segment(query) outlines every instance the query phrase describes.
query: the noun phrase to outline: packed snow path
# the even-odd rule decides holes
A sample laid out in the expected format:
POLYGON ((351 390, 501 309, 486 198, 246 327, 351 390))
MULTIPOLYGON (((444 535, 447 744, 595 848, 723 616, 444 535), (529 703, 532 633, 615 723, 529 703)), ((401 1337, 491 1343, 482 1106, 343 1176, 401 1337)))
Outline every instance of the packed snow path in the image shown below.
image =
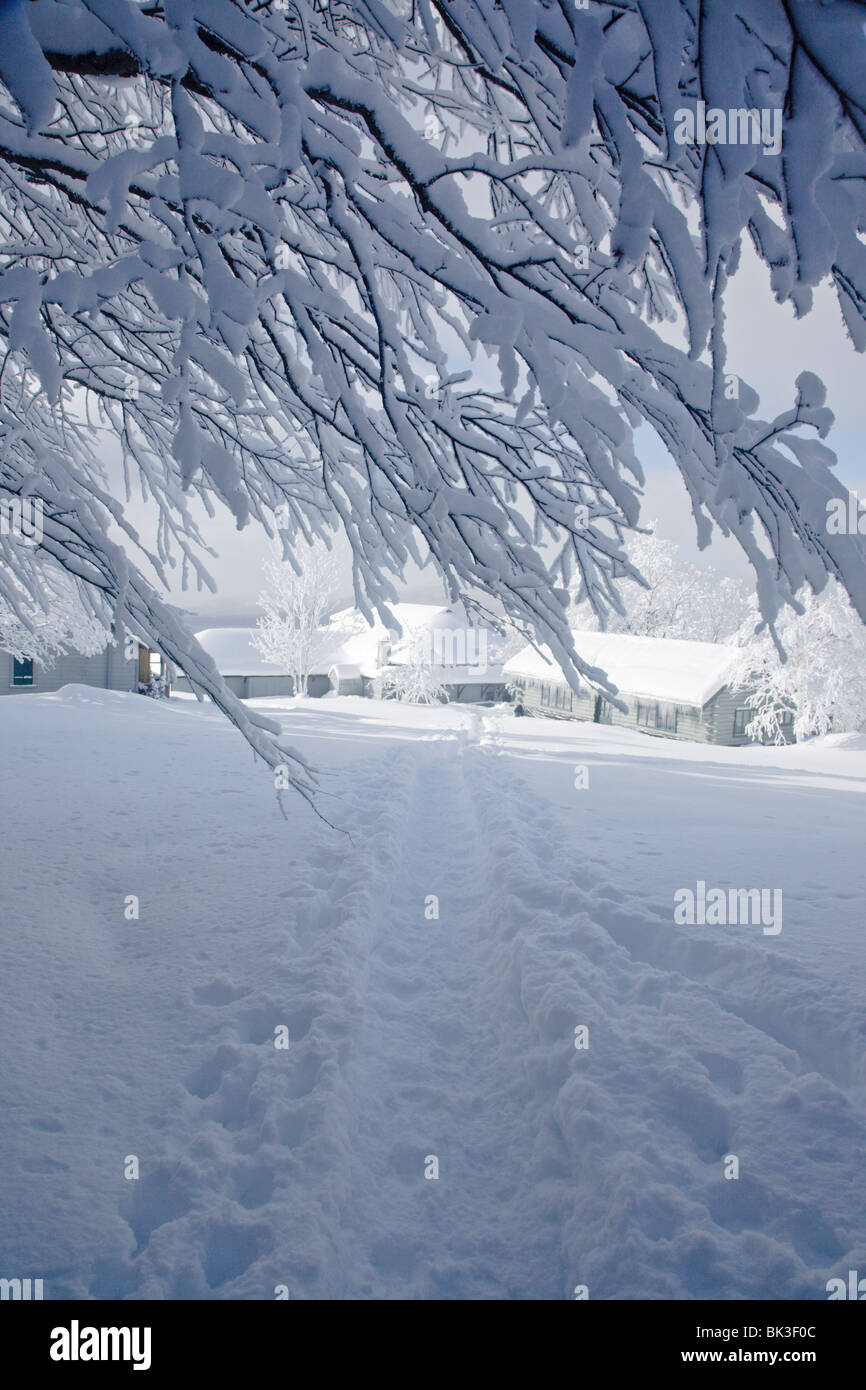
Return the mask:
POLYGON ((327 809, 349 834, 334 833, 293 803, 284 822, 234 734, 210 712, 97 694, 54 698, 40 725, 36 702, 6 701, 25 728, 11 747, 28 794, 6 836, 13 851, 3 886, 19 926, 3 940, 4 980, 22 1006, 6 1018, 4 1094, 14 1120, 1 1143, 4 1200, 0 1274, 46 1278, 49 1297, 290 1298, 568 1298, 582 1284, 593 1298, 823 1298, 827 1278, 866 1265, 866 1203, 858 1171, 865 1135, 859 832, 863 782, 840 771, 812 776, 681 749, 471 710, 401 714, 401 728, 349 701, 286 713, 291 738, 326 769, 327 809), (671 888, 728 869, 748 882, 785 883, 785 931, 673 926, 671 888), (128 836, 122 818, 134 770, 154 775, 164 812, 128 836), (116 906, 137 890, 142 919, 126 924, 116 906), (798 825, 808 828, 809 862, 789 843, 798 825), (33 852, 40 833, 56 845, 52 864, 33 852), (576 791, 573 763, 589 766, 590 788, 576 791), (724 1178, 727 1155, 739 1158, 740 1177, 724 1178), (128 1156, 138 1158, 139 1177, 123 1176, 128 1156), (88 811, 76 818, 76 783, 88 811))

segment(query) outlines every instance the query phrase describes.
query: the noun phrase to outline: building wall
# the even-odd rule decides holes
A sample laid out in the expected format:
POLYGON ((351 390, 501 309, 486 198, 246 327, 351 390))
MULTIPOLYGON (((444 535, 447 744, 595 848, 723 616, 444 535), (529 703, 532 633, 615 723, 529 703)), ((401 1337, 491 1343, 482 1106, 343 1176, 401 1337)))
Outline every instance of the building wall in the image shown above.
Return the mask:
MULTIPOLYGON (((285 674, 276 673, 272 675, 249 675, 244 678, 243 698, 252 699, 271 697, 291 697, 294 693, 294 681, 292 677, 285 674)), ((310 695, 316 695, 323 692, 316 689, 316 683, 322 678, 314 676, 310 678, 310 695)), ((327 688, 327 680, 324 687, 327 688)))
MULTIPOLYGON (((752 741, 744 734, 735 736, 733 732, 735 710, 746 708, 746 700, 750 692, 748 688, 742 688, 736 691, 724 687, 705 707, 705 713, 714 732, 713 742, 733 746, 748 746, 752 741)), ((792 730, 786 737, 786 742, 791 743, 796 740, 792 730)))
MULTIPOLYGON (((644 727, 637 722, 637 699, 624 692, 622 697, 630 707, 626 715, 607 705, 607 718, 601 721, 612 726, 635 729, 651 735, 712 744, 718 746, 748 746, 752 741, 744 734, 734 734, 734 718, 736 710, 744 708, 749 691, 745 689, 732 690, 725 685, 701 710, 677 705, 677 731, 644 727)), ((591 721, 595 718, 596 694, 583 685, 580 694, 573 693, 564 681, 543 681, 516 676, 514 683, 522 688, 522 704, 527 713, 554 718, 563 718, 591 721), (542 702, 543 686, 550 692, 558 691, 562 702, 559 708, 542 702)), ((793 742, 795 738, 791 732, 786 741, 793 742)))
POLYGON ((504 701, 508 698, 504 683, 477 683, 445 684, 444 688, 447 692, 449 701, 457 703, 476 703, 484 701, 499 702, 504 701))
MULTIPOLYGON (((515 678, 514 684, 521 686, 523 707, 528 713, 544 717, 573 719, 586 722, 595 721, 597 694, 587 686, 582 685, 579 693, 575 693, 564 681, 515 678), (549 700, 559 698, 559 705, 543 702, 543 695, 546 686, 549 700)), ((624 713, 602 700, 602 707, 606 716, 598 722, 612 726, 633 729, 655 736, 702 742, 732 742, 733 714, 736 703, 731 708, 728 729, 730 740, 716 736, 716 726, 705 717, 713 701, 701 711, 677 705, 676 731, 644 726, 637 723, 638 700, 624 692, 620 695, 628 706, 628 712, 624 713)), ((723 735, 725 728, 724 716, 720 715, 718 723, 719 735, 723 735)), ((649 704, 656 703, 651 701, 640 701, 649 704)))
POLYGON ((365 682, 363 676, 351 677, 342 677, 336 676, 336 685, 334 672, 328 682, 329 688, 337 694, 343 696, 362 696, 368 693, 365 689, 365 682))
POLYGON ((751 741, 747 735, 734 735, 734 718, 736 710, 743 707, 747 692, 741 691, 735 693, 727 687, 723 687, 705 706, 705 715, 711 734, 710 741, 718 745, 735 746, 747 746, 751 741))
POLYGON ((34 680, 31 686, 13 686, 13 656, 8 652, 0 651, 0 695, 53 692, 68 684, 79 684, 122 691, 136 691, 138 679, 138 655, 125 659, 123 643, 105 648, 104 652, 88 657, 73 653, 60 656, 50 668, 40 666, 39 661, 34 661, 34 680))
MULTIPOLYGON (((576 694, 562 681, 547 680, 543 681, 521 677, 514 680, 514 684, 520 686, 522 693, 521 703, 527 712, 547 717, 576 719, 591 722, 594 717, 596 695, 586 687, 582 687, 580 694, 576 694), (566 707, 558 709, 542 703, 542 687, 557 688, 566 702, 566 707), (571 709, 567 707, 569 694, 571 698, 571 709)), ((619 712, 613 711, 614 716, 619 712)))
MULTIPOLYGON (((291 697, 294 693, 294 684, 292 676, 275 673, 274 675, 224 676, 224 680, 229 689, 238 697, 244 699, 255 699, 271 697, 291 697)), ((309 692, 312 697, 319 697, 329 691, 331 687, 328 677, 324 675, 314 675, 309 678, 309 692)), ((187 677, 180 674, 173 683, 172 688, 175 692, 192 693, 192 688, 187 677)))

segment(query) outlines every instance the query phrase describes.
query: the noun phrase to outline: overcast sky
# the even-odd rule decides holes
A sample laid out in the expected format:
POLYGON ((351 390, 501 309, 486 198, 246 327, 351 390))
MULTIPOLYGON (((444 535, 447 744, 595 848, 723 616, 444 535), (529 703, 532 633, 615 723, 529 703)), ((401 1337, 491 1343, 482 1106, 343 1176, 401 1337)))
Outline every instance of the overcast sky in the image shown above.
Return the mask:
MULTIPOLYGON (((795 377, 806 368, 820 375, 828 388, 827 402, 837 420, 826 442, 838 454, 838 478, 848 487, 866 496, 866 465, 863 458, 864 397, 866 393, 866 360, 852 350, 844 329, 835 295, 829 283, 815 293, 815 306, 807 319, 797 322, 790 305, 778 306, 771 295, 768 272, 746 247, 742 267, 727 289, 728 369, 745 379, 761 395, 760 416, 768 420, 795 404, 795 377)), ((261 584, 261 564, 268 542, 262 531, 252 524, 239 533, 228 510, 219 506, 216 520, 209 520, 202 509, 196 509, 204 536, 219 554, 208 566, 217 584, 217 593, 173 590, 171 600, 195 615, 197 627, 254 623, 261 584)), ((651 429, 644 425, 637 437, 637 453, 647 473, 641 522, 657 521, 658 534, 679 543, 684 558, 747 578, 752 573, 737 544, 717 536, 709 550, 699 554, 694 543, 694 524, 680 476, 651 429)), ((424 571, 407 574, 403 600, 441 602, 442 585, 431 566, 424 571)), ((126 511, 145 536, 152 530, 147 510, 134 502, 126 511)), ((345 583, 342 598, 346 605, 353 601, 346 545, 339 548, 344 559, 345 583)))

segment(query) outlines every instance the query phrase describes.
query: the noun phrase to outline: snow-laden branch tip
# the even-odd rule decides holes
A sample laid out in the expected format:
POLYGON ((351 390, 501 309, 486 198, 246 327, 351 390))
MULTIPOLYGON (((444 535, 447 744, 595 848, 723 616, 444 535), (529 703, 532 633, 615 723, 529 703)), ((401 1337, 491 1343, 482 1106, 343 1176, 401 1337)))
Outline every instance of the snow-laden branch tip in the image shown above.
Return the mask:
POLYGON ((0 551, 26 591, 35 593, 48 558, 68 574, 95 617, 132 626, 186 671, 270 761, 272 732, 233 699, 177 614, 162 606, 141 575, 177 562, 196 583, 209 582, 188 499, 222 500, 239 522, 279 526, 293 544, 339 527, 351 545, 357 602, 367 614, 386 611, 407 560, 430 553, 455 601, 490 605, 546 645, 571 676, 581 673, 562 593, 577 584, 600 622, 621 611, 617 580, 636 576, 622 543, 639 522, 642 475, 631 432, 646 422, 671 453, 689 494, 702 545, 716 528, 738 540, 754 565, 762 617, 773 622, 783 602, 836 576, 866 616, 866 553, 862 536, 827 531, 827 501, 846 494, 833 475, 823 385, 808 371, 792 384, 792 409, 768 423, 726 352, 723 303, 746 237, 769 269, 775 297, 808 314, 815 285, 832 279, 846 330, 858 351, 866 347, 866 68, 860 7, 770 0, 596 0, 586 8, 473 0, 242 7, 230 0, 143 7, 128 0, 38 0, 0 13, 0 440, 0 500, 37 495, 45 501, 45 538, 23 565, 0 535, 0 551), (159 510, 158 543, 145 562, 101 471, 99 425, 117 433, 129 488, 141 488, 159 510))

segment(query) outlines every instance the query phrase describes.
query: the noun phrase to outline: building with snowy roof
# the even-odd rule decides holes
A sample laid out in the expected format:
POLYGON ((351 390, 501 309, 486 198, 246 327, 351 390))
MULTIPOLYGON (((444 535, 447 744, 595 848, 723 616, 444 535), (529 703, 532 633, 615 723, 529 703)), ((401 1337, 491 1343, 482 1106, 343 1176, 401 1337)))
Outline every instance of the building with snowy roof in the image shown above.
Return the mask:
MULTIPOLYGON (((229 689, 242 700, 274 696, 290 696, 294 694, 294 679, 266 661, 253 642, 257 629, 248 627, 227 627, 201 630, 195 634, 198 642, 212 658, 229 689)), ((309 675, 309 693, 317 697, 330 690, 327 672, 317 669, 309 675)), ((180 692, 189 692, 192 688, 186 676, 181 674, 174 683, 173 689, 180 692)))
MULTIPOLYGON (((489 627, 469 623, 454 607, 400 602, 392 610, 400 630, 387 628, 378 618, 372 625, 356 608, 338 611, 319 632, 314 642, 307 693, 315 697, 330 693, 344 695, 385 696, 399 686, 398 674, 410 667, 422 667, 430 683, 442 689, 447 700, 463 702, 487 702, 505 699, 505 680, 502 668, 504 640, 489 627)), ((294 678, 266 661, 254 643, 256 628, 226 628, 203 630, 196 635, 232 691, 242 699, 294 695, 294 678)), ((173 688, 183 692, 191 689, 186 677, 178 677, 173 688)))
POLYGON ((591 631, 573 631, 575 650, 584 662, 605 672, 629 710, 625 714, 614 706, 588 681, 583 680, 574 692, 548 648, 527 646, 505 663, 504 674, 510 690, 525 713, 560 718, 567 718, 636 729, 647 734, 737 747, 750 742, 745 730, 754 713, 745 704, 748 692, 729 683, 738 655, 737 649, 721 644, 591 631))
POLYGON ((102 651, 89 655, 73 652, 60 653, 51 661, 41 661, 37 658, 19 657, 4 649, 0 649, 0 695, 56 692, 65 685, 76 684, 123 692, 138 692, 148 687, 153 679, 165 680, 168 673, 168 664, 159 652, 132 636, 117 643, 108 643, 102 651))

